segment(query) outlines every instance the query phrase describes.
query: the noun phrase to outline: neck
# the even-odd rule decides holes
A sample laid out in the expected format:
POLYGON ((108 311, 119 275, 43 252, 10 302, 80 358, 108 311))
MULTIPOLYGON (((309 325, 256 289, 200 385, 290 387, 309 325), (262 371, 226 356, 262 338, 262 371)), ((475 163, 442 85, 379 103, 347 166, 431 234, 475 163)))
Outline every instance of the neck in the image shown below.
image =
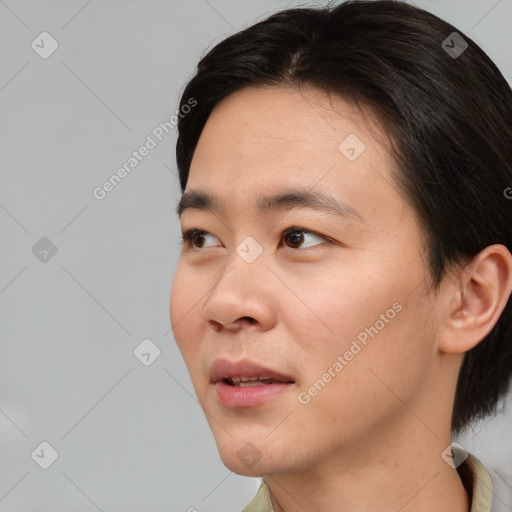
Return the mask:
POLYGON ((300 512, 316 510, 328 510, 332 512, 361 512, 371 510, 382 512, 430 512, 434 510, 441 512, 468 512, 470 508, 468 497, 458 473, 442 459, 441 454, 451 441, 449 432, 443 436, 437 436, 418 422, 416 435, 412 436, 406 431, 392 439, 375 436, 373 442, 365 442, 363 446, 333 453, 332 457, 301 473, 266 475, 264 479, 270 491, 275 512, 300 512))

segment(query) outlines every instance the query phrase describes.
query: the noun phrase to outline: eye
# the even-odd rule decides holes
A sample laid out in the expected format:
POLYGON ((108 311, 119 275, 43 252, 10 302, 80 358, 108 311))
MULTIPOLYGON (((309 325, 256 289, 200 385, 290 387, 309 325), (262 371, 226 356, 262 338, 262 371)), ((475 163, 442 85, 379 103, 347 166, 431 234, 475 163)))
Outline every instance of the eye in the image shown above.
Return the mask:
MULTIPOLYGON (((308 248, 309 247, 326 243, 328 240, 324 237, 306 229, 298 227, 292 227, 284 231, 282 235, 283 244, 292 249, 308 248)), ((195 228, 192 228, 185 232, 181 237, 181 242, 190 247, 201 249, 215 246, 215 243, 208 244, 208 240, 218 240, 217 238, 207 231, 195 228)))
POLYGON ((192 228, 185 232, 181 237, 182 242, 188 245, 193 247, 200 248, 209 247, 206 242, 209 239, 217 239, 213 235, 206 231, 194 228, 192 228))
POLYGON ((295 227, 287 230, 283 233, 283 239, 285 244, 289 247, 293 249, 301 248, 305 248, 321 244, 326 242, 325 238, 310 231, 302 228, 295 227), (314 243, 315 239, 320 241, 320 243, 314 243))

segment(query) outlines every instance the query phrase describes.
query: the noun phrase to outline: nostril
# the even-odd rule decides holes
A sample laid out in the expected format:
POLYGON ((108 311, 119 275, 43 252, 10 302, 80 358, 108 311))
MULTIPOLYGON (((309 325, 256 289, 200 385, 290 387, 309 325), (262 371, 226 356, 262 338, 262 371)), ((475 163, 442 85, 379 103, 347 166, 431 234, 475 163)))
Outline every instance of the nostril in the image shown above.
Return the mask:
POLYGON ((213 328, 215 332, 219 332, 221 331, 223 326, 222 325, 221 323, 214 320, 210 320, 209 322, 210 324, 213 328))
POLYGON ((241 316, 241 320, 245 320, 250 323, 253 324, 257 321, 254 318, 246 316, 242 317, 241 316))

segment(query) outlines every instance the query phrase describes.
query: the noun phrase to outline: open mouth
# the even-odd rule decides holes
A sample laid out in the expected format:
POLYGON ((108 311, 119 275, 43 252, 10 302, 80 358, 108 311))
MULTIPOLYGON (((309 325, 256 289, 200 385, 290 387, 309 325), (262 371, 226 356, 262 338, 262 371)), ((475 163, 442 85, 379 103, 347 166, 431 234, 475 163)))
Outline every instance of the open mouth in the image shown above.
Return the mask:
POLYGON ((223 382, 231 386, 240 387, 257 386, 261 386, 269 384, 278 383, 286 384, 287 383, 291 383, 291 381, 285 382, 277 379, 271 378, 251 377, 242 376, 238 377, 230 377, 223 379, 223 382))
POLYGON ((214 388, 218 399, 223 406, 230 408, 247 408, 259 406, 291 389, 296 383, 290 376, 264 366, 248 359, 232 362, 227 359, 219 358, 214 361, 210 368, 209 374, 210 382, 214 388))

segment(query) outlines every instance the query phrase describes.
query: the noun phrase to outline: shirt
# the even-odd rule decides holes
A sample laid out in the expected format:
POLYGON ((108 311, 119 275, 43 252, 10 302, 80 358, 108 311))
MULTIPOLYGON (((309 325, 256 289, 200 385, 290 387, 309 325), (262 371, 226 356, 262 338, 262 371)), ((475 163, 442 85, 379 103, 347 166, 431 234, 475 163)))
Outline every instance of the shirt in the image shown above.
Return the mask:
MULTIPOLYGON (((488 471, 480 460, 468 452, 467 458, 457 469, 466 489, 470 491, 469 493, 471 502, 470 512, 509 512, 512 508, 512 487, 501 477, 493 471, 488 471)), ((267 485, 263 480, 256 494, 249 504, 244 508, 242 512, 275 512, 271 502, 270 493, 267 485)))

